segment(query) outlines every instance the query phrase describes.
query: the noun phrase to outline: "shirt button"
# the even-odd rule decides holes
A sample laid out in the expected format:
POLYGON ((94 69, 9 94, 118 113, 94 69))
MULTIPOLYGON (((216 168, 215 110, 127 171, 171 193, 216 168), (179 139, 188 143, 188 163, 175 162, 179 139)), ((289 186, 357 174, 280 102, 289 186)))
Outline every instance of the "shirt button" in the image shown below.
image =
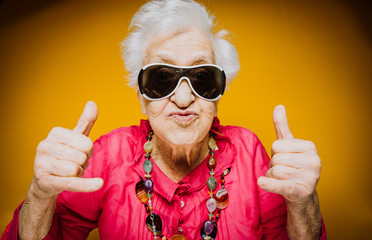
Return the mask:
POLYGON ((184 201, 181 201, 181 208, 183 208, 185 204, 184 205, 184 201))

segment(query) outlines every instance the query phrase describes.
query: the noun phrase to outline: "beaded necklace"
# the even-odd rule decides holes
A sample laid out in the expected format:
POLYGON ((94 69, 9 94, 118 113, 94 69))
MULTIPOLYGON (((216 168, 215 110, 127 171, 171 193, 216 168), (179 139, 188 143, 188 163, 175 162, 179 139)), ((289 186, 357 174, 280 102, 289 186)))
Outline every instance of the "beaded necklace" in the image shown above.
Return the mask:
MULTIPOLYGON (((230 169, 226 169, 221 176, 221 187, 215 194, 214 192, 217 186, 217 181, 214 176, 215 174, 214 170, 217 164, 217 162, 214 156, 217 146, 212 134, 212 132, 208 141, 209 153, 209 157, 207 161, 207 165, 210 170, 209 172, 210 176, 206 183, 209 190, 208 195, 211 197, 207 200, 206 204, 209 214, 200 231, 200 235, 203 240, 214 240, 217 234, 217 222, 220 216, 221 210, 226 208, 229 200, 227 191, 224 185, 225 182, 224 177, 229 173, 230 169)), ((144 205, 147 213, 146 224, 147 228, 153 233, 155 239, 160 240, 168 240, 162 233, 162 221, 159 215, 153 212, 152 198, 153 196, 152 191, 154 186, 151 178, 151 174, 153 166, 151 159, 151 153, 153 149, 152 136, 154 132, 150 129, 146 138, 147 142, 144 144, 145 156, 145 161, 143 165, 143 168, 145 172, 145 181, 141 176, 139 181, 136 185, 136 193, 138 198, 144 205)), ((173 235, 169 240, 187 240, 187 238, 181 234, 183 230, 179 230, 177 234, 173 235)))

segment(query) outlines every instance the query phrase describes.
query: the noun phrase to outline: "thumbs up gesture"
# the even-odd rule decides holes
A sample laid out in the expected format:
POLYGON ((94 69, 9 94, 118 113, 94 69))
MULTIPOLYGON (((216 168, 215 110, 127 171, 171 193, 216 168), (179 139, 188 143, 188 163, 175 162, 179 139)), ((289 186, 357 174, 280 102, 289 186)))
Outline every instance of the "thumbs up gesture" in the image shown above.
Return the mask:
POLYGON ((280 105, 274 109, 273 118, 276 134, 278 139, 272 145, 271 153, 272 157, 269 169, 266 173, 266 175, 259 178, 257 182, 260 187, 267 191, 283 195, 286 199, 287 203, 298 204, 306 203, 316 193, 315 189, 320 176, 321 165, 321 161, 319 157, 314 142, 299 139, 295 139, 290 131, 287 120, 286 113, 284 106, 280 105))
POLYGON ((88 136, 98 116, 97 105, 93 102, 88 102, 76 126, 73 130, 57 127, 52 129, 46 139, 41 142, 38 146, 34 164, 34 178, 32 182, 35 193, 40 197, 49 197, 54 196, 65 190, 77 192, 90 192, 95 191, 102 187, 104 181, 100 178, 82 178, 84 171, 88 165, 88 159, 93 155, 93 144, 91 140, 88 136))

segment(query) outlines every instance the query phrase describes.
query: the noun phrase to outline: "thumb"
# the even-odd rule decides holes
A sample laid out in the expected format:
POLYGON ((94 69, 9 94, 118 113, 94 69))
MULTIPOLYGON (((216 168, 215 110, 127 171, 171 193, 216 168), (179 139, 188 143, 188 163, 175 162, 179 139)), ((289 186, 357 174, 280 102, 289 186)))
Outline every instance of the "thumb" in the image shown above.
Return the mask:
POLYGON ((95 103, 91 101, 88 101, 81 116, 80 117, 76 126, 73 130, 74 131, 78 133, 84 134, 84 135, 88 136, 98 116, 98 112, 97 107, 95 103))
POLYGON ((275 107, 273 114, 273 121, 276 133, 278 139, 292 139, 294 138, 289 128, 287 119, 285 107, 283 105, 279 105, 275 107))

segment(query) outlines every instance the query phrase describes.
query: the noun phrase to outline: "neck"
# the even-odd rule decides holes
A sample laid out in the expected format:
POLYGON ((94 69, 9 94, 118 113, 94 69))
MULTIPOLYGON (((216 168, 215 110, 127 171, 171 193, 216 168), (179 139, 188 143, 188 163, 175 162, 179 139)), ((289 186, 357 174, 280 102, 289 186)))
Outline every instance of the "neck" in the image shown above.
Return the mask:
POLYGON ((165 142, 155 136, 153 137, 154 149, 151 155, 154 161, 166 176, 168 176, 173 182, 178 182, 184 178, 189 172, 200 164, 205 158, 209 152, 208 143, 209 137, 208 133, 201 141, 196 143, 192 145, 172 145, 165 142))

